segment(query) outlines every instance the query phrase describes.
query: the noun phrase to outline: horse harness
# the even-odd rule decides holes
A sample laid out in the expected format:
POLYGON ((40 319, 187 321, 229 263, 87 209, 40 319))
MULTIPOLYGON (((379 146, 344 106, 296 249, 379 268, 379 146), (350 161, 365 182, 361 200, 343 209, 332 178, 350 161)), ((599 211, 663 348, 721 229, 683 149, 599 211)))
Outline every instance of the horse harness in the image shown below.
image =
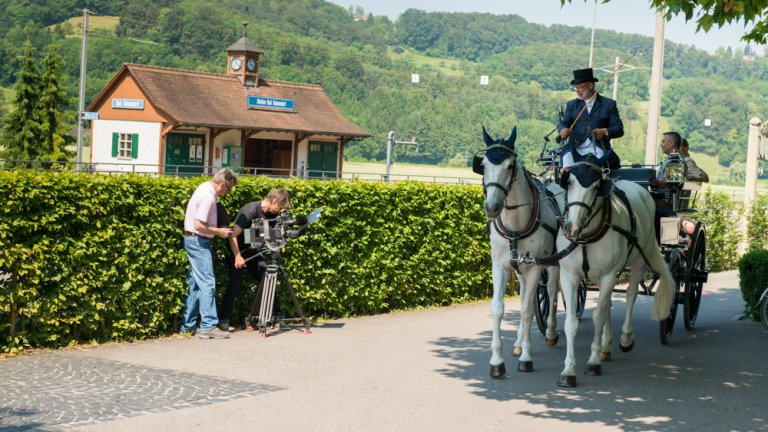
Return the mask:
MULTIPOLYGON (((602 204, 601 217, 599 228, 585 236, 574 239, 566 250, 571 249, 563 257, 572 251, 578 245, 582 245, 582 269, 585 279, 588 279, 589 265, 587 254, 587 244, 597 242, 607 233, 608 229, 612 229, 625 237, 630 246, 627 252, 624 268, 628 262, 630 254, 635 247, 641 255, 647 267, 654 271, 650 263, 643 250, 639 245, 636 234, 637 228, 636 216, 632 210, 631 205, 624 191, 620 189, 612 188, 610 194, 604 198, 602 204), (622 203, 629 213, 630 225, 629 231, 622 227, 612 223, 612 208, 611 201, 614 194, 622 203)), ((579 202, 566 204, 566 209, 569 204, 584 205, 584 203, 579 202)), ((588 223, 595 215, 589 214, 588 223)), ((595 203, 593 200, 593 207, 595 203)))
MULTIPOLYGON (((505 227, 499 216, 488 222, 489 228, 491 224, 496 232, 505 238, 509 241, 510 251, 511 257, 510 262, 514 270, 520 274, 519 264, 525 260, 518 254, 518 241, 527 238, 536 232, 540 227, 543 228, 552 234, 553 242, 553 251, 556 247, 557 227, 553 227, 542 221, 542 211, 538 197, 542 195, 542 191, 546 196, 545 200, 549 201, 550 206, 559 220, 562 217, 558 207, 553 202, 554 198, 554 194, 545 188, 539 181, 532 178, 529 172, 524 170, 523 173, 526 184, 529 186, 534 197, 533 202, 510 206, 505 205, 505 210, 514 210, 525 206, 532 205, 531 214, 528 225, 521 230, 511 230, 505 227)), ((501 188, 505 193, 505 200, 508 193, 507 189, 497 183, 489 183, 488 186, 495 185, 501 188)), ((516 171, 512 175, 509 187, 510 189, 516 175, 516 171)), ((526 258, 528 254, 526 251, 526 258)))

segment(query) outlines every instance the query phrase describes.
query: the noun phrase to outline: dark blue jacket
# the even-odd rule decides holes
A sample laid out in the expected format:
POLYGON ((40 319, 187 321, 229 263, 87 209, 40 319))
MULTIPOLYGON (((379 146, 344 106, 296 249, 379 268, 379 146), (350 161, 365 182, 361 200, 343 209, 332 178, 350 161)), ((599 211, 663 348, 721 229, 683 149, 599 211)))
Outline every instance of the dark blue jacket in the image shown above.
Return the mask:
MULTIPOLYGON (((610 139, 622 137, 624 134, 623 124, 615 101, 599 94, 595 98, 591 111, 584 110, 577 123, 573 126, 572 133, 568 139, 568 149, 572 149, 574 142, 579 145, 583 143, 591 134, 595 129, 604 128, 608 129, 608 136, 596 143, 599 146, 605 151, 611 148, 610 139)), ((585 101, 578 99, 572 99, 566 105, 561 122, 557 126, 558 132, 566 128, 570 127, 574 120, 585 105, 585 101)))

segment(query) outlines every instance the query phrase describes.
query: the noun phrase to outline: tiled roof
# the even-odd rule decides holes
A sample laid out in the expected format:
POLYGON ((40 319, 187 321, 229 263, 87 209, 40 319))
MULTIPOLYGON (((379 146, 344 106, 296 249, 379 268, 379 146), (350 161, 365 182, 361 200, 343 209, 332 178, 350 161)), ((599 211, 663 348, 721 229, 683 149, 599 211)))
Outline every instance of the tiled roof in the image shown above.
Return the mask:
MULTIPOLYGON (((334 135, 350 137, 369 137, 369 133, 345 118, 320 86, 315 85, 266 80, 260 80, 258 87, 246 88, 237 77, 211 73, 206 73, 127 63, 115 78, 126 72, 132 76, 147 98, 155 107, 179 124, 224 128, 296 132, 301 133, 334 135), (248 95, 294 100, 294 111, 287 111, 248 108, 246 101, 248 95)), ((91 105, 99 104, 105 90, 91 105)), ((110 84, 118 80, 114 78, 110 84)))
POLYGON ((242 37, 225 50, 228 51, 244 51, 257 52, 261 53, 261 51, 251 42, 246 37, 242 37))

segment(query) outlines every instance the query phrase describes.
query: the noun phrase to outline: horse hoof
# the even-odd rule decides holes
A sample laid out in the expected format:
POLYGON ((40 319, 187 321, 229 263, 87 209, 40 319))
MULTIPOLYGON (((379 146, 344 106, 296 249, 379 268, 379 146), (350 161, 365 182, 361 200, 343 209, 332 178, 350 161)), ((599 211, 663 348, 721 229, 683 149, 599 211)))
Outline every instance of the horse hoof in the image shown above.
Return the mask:
POLYGON ((574 376, 567 376, 561 375, 558 380, 557 382, 557 386, 561 387, 565 387, 572 388, 577 386, 576 383, 576 377, 574 376))
POLYGON ((601 365, 599 364, 596 365, 588 365, 586 373, 586 375, 591 376, 602 376, 601 365))
POLYGON ((533 372, 533 362, 531 361, 519 361, 518 364, 517 370, 520 372, 533 372))
POLYGON ((556 346, 559 341, 559 335, 557 335, 552 339, 550 339, 545 337, 545 342, 547 346, 556 346))
POLYGON ((630 345, 625 347, 620 344, 619 345, 620 348, 622 352, 631 352, 634 347, 634 339, 630 345))
POLYGON ((512 356, 516 357, 520 357, 522 353, 522 348, 519 346, 514 346, 512 352, 512 356))
POLYGON ((497 365, 491 365, 490 368, 490 376, 493 378, 503 378, 506 372, 505 368, 505 364, 502 362, 501 364, 497 365))
POLYGON ((601 352, 599 357, 600 357, 601 362, 611 361, 612 356, 611 352, 601 352))

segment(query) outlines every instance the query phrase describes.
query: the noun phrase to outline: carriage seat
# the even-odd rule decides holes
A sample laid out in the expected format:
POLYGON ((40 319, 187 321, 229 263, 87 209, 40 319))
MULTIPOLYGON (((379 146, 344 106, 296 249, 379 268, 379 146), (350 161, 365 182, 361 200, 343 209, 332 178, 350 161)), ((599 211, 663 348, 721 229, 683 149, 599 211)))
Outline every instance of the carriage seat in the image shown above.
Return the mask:
POLYGON ((651 168, 635 168, 626 167, 610 171, 610 177, 616 179, 627 180, 636 183, 645 188, 648 189, 651 180, 656 178, 656 171, 651 168))

